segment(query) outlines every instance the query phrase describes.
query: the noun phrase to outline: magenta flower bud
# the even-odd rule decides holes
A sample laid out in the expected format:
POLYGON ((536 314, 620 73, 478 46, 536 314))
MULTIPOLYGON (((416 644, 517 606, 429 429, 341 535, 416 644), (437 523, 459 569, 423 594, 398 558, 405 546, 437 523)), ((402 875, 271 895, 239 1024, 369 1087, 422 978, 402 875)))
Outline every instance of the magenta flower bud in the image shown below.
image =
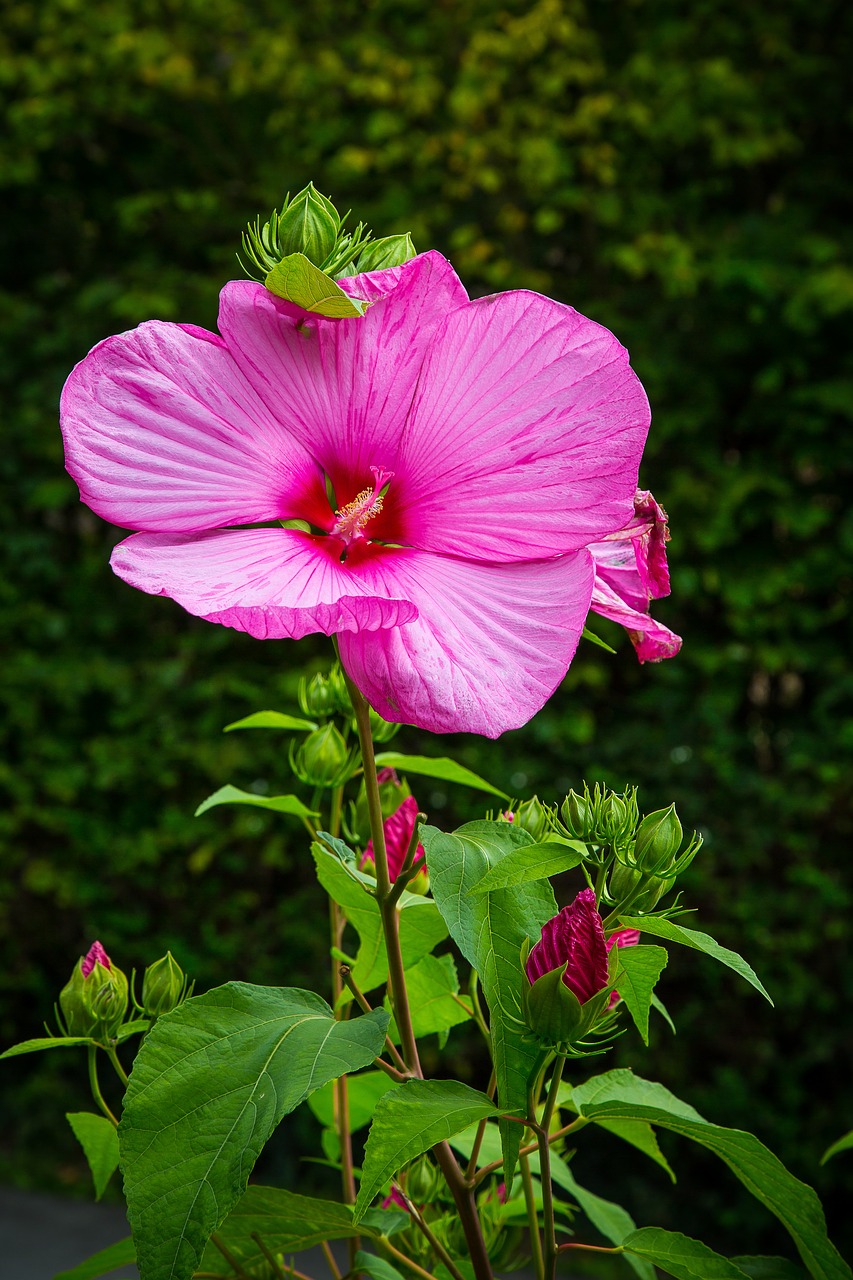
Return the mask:
POLYGON ((59 1006, 63 1016, 65 1033, 70 1036, 89 1036, 101 1040, 115 1036, 127 1010, 129 997, 127 977, 110 960, 101 943, 97 940, 77 963, 68 982, 59 995, 59 1006))
POLYGON ((97 963, 108 971, 112 969, 112 965, 108 955, 100 942, 96 939, 93 943, 81 963, 81 971, 84 978, 88 978, 97 963))
POLYGON ((531 984, 550 971, 567 966, 562 981, 576 996, 580 1004, 584 1004, 608 984, 607 948, 601 918, 596 908, 596 898, 593 889, 583 889, 573 902, 543 926, 540 941, 533 947, 527 960, 526 973, 531 984))
MULTIPOLYGON (((407 796, 396 810, 383 822, 390 883, 396 882, 401 871, 412 837, 419 812, 417 802, 412 796, 407 796)), ((409 882, 407 887, 410 892, 424 893, 428 890, 429 881, 423 846, 419 842, 412 867, 418 872, 409 882)), ((372 838, 365 849, 359 864, 359 868, 375 876, 375 860, 372 838)))

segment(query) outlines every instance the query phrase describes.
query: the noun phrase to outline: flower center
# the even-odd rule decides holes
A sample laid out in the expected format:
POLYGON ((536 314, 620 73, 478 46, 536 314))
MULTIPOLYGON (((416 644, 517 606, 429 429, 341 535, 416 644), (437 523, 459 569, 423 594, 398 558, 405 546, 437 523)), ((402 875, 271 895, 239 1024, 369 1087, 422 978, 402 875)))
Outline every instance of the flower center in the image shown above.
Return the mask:
POLYGON ((374 477, 374 487, 360 492, 355 499, 335 511, 336 518, 332 534, 342 539, 347 545, 356 540, 364 538, 363 530, 369 521, 381 512, 383 505, 383 499, 380 492, 393 477, 394 473, 382 467, 371 466, 370 470, 374 477))

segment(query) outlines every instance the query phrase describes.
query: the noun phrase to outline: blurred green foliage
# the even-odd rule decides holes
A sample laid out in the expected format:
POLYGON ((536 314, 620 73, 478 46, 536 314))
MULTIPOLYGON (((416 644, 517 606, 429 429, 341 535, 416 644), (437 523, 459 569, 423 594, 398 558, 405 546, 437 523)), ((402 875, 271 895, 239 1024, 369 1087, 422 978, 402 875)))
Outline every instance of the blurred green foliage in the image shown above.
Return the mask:
MULTIPOLYGON (((513 792, 552 798, 583 778, 639 783, 646 811, 676 799, 686 826, 701 826, 707 843, 686 884, 704 928, 748 956, 776 998, 776 1011, 693 952, 674 956, 661 991, 680 1028, 676 1040, 658 1022, 650 1061, 629 1034, 616 1058, 660 1079, 716 1120, 753 1129, 825 1197, 839 1244, 849 1223, 850 1161, 818 1169, 819 1153, 850 1125, 849 849, 853 832, 853 678, 848 663, 853 508, 850 503, 851 340, 849 109, 838 68, 851 56, 851 7, 823 0, 748 7, 733 0, 530 0, 282 2, 278 0, 7 0, 0 43, 2 250, 0 369, 4 397, 2 626, 8 643, 2 667, 0 1040, 36 1035, 75 959, 97 935, 126 970, 172 949, 202 988, 231 977, 306 984, 327 945, 309 910, 318 901, 298 828, 261 812, 217 810, 194 822, 193 807, 219 784, 286 789, 285 741, 272 734, 220 735, 222 724, 261 707, 293 708, 297 675, 326 654, 321 644, 263 644, 187 617, 172 602, 139 596, 109 575, 108 552, 117 536, 82 507, 63 471, 55 405, 66 372, 102 336, 152 317, 215 326, 217 288, 232 274, 242 226, 310 179, 383 235, 411 229, 417 245, 447 252, 473 294, 521 286, 549 292, 613 328, 630 349, 656 414, 642 477, 671 512, 673 595, 657 613, 686 638, 680 658, 640 669, 624 636, 596 622, 619 656, 584 645, 564 686, 533 724, 498 744, 397 739, 401 749, 449 752, 513 792)), ((632 1174, 615 1148, 577 1157, 599 1191, 629 1203, 639 1221, 673 1225, 734 1253, 779 1249, 773 1224, 698 1154, 670 1151, 683 1180, 675 1191, 655 1171, 632 1174)), ((86 1184, 72 1137, 49 1137, 64 1111, 85 1104, 84 1068, 70 1057, 4 1063, 0 1174, 21 1184, 86 1184)), ((421 799, 438 823, 477 815, 479 802, 430 789, 421 799)), ((285 1150, 278 1172, 297 1172, 285 1150)))

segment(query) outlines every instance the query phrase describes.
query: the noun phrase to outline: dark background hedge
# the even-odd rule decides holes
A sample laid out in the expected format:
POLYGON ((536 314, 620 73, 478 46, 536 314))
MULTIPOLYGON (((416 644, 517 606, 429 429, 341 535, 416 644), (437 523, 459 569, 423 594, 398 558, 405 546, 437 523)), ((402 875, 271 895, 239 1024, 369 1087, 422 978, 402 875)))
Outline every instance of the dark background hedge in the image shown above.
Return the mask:
MULTIPOLYGON (((739 0, 592 0, 274 3, 270 0, 9 0, 0 42, 2 246, 0 369, 4 391, 1 615, 4 623, 0 921, 0 1041, 37 1034, 77 955, 97 935, 127 970, 172 947, 204 988, 230 978, 307 983, 325 945, 308 912, 316 897, 298 830, 259 813, 221 810, 194 821, 195 804, 223 781, 273 790, 287 786, 282 742, 262 735, 220 735, 222 724, 263 706, 290 707, 299 673, 326 655, 320 644, 265 644, 191 619, 170 602, 137 595, 109 574, 107 554, 117 536, 83 508, 63 471, 55 406, 66 372, 99 338, 153 316, 215 326, 217 289, 232 274, 241 225, 310 179, 383 233, 412 229, 417 245, 448 253, 473 294, 521 286, 548 292, 612 327, 629 348, 656 415, 641 477, 671 514, 673 593, 657 613, 686 639, 680 658, 640 669, 624 637, 607 630, 618 657, 584 646, 563 687, 534 723, 500 742, 396 740, 403 748, 450 752, 515 792, 555 796, 582 778, 640 782, 647 810, 675 798, 686 825, 701 827, 707 844, 685 882, 704 926, 750 959, 776 998, 774 1011, 729 973, 692 953, 675 955, 661 991, 680 1028, 675 1039, 658 1023, 650 1057, 629 1034, 615 1057, 664 1082, 718 1122, 752 1128, 824 1197, 839 1245, 849 1228, 850 1156, 819 1168, 821 1151, 851 1125, 848 937, 853 678, 847 663, 853 531, 850 495, 851 339, 849 109, 839 69, 851 55, 851 6, 816 0, 746 6, 739 0)), ((674 1224, 730 1252, 785 1249, 785 1239, 724 1171, 682 1144, 667 1147, 682 1177, 677 1188, 614 1145, 594 1160, 580 1152, 588 1183, 627 1204, 641 1223, 674 1224)), ((83 1065, 70 1054, 3 1064, 0 1178, 87 1194, 87 1177, 61 1113, 87 1105, 83 1065)), ((453 802, 433 788, 423 797, 434 821, 453 822, 481 811, 473 793, 453 802)), ((271 1175, 294 1178, 307 1119, 270 1155, 271 1175)))

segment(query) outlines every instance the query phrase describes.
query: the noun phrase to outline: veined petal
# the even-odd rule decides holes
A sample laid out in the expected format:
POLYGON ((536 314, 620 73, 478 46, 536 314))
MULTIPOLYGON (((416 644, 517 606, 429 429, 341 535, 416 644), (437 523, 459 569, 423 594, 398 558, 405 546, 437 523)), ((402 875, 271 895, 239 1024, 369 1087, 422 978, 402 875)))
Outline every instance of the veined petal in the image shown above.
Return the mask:
POLYGON ((375 594, 404 597, 415 603, 419 617, 406 626, 368 636, 352 633, 340 637, 341 656, 348 673, 381 716, 390 721, 408 723, 436 732, 476 732, 492 738, 527 722, 544 704, 564 676, 575 651, 591 595, 593 574, 591 558, 584 552, 540 562, 497 564, 469 561, 413 550, 387 548, 364 563, 373 569, 375 594))
POLYGON ((363 318, 331 319, 308 313, 251 282, 231 282, 222 290, 219 327, 231 352, 269 408, 308 449, 332 479, 339 505, 348 502, 371 480, 369 468, 374 465, 396 472, 401 439, 426 348, 449 310, 466 302, 468 296, 449 263, 439 254, 430 251, 396 268, 346 279, 342 284, 351 295, 365 295, 372 302, 363 318))
POLYGON ((246 632, 258 639, 299 638, 311 632, 333 633, 398 627, 417 618, 417 607, 398 592, 384 592, 375 575, 340 563, 341 543, 331 538, 321 538, 284 528, 217 531, 193 535, 137 534, 116 546, 111 562, 116 573, 129 584, 148 593, 167 595, 192 614, 246 632))
POLYGON ((640 662, 659 661, 675 656, 679 652, 682 642, 681 637, 653 619, 648 612, 635 609, 627 602, 609 585, 596 574, 591 603, 591 610, 626 627, 640 662))
POLYGON ((534 559, 577 549, 623 526, 631 516, 640 459, 650 420, 647 398, 623 348, 609 331, 562 305, 532 292, 512 292, 474 302, 450 312, 426 357, 395 470, 405 478, 402 542, 431 550, 498 560, 534 559))
POLYGON ((321 472, 306 450, 286 431, 249 384, 220 338, 196 327, 152 321, 100 343, 74 368, 62 392, 61 421, 65 439, 67 468, 79 486, 82 499, 101 517, 128 528, 151 531, 190 531, 283 518, 302 518, 321 525, 332 520, 321 472))

